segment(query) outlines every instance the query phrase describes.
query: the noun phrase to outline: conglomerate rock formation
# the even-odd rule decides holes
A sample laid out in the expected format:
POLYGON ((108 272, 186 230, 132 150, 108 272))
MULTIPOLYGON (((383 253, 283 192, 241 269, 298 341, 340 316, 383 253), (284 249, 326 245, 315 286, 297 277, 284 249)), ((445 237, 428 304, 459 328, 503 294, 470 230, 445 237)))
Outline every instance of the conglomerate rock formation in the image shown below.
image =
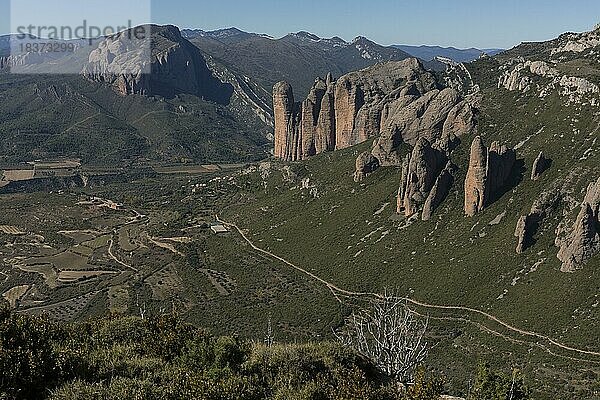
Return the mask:
POLYGON ((508 180, 511 175, 516 162, 516 154, 514 150, 500 145, 496 142, 492 143, 489 149, 484 144, 482 139, 479 135, 472 143, 469 167, 465 183, 465 212, 467 216, 473 216, 484 209, 490 203, 494 196, 500 189, 506 185, 508 180))
MULTIPOLYGON (((444 168, 447 162, 447 156, 442 152, 432 147, 429 141, 422 137, 416 144, 411 154, 405 157, 403 162, 401 183, 397 197, 397 213, 403 212, 408 218, 418 212, 420 207, 426 202, 430 193, 438 182, 438 189, 435 196, 440 196, 450 188, 439 188, 439 185, 445 183, 437 180, 441 172, 444 168)), ((439 204, 439 200, 430 200, 430 210, 439 204)))
POLYGON ((409 217, 423 209, 422 219, 427 220, 449 193, 454 180, 454 166, 449 161, 449 156, 461 137, 476 132, 475 105, 462 98, 458 91, 452 88, 440 88, 433 74, 425 69, 417 59, 408 59, 403 61, 384 63, 343 76, 336 81, 329 74, 325 80, 318 77, 304 102, 296 102, 292 87, 284 81, 276 84, 273 91, 275 123, 275 156, 286 161, 297 161, 328 151, 343 149, 363 142, 378 135, 371 151, 360 154, 357 160, 354 178, 357 183, 381 166, 402 166, 402 179, 398 192, 397 211, 409 217), (405 157, 401 156, 402 145, 413 147, 411 154, 405 157))
POLYGON ((298 161, 326 151, 343 149, 363 142, 381 134, 372 152, 382 166, 401 165, 403 159, 396 153, 402 142, 414 146, 421 137, 433 143, 440 142, 440 147, 448 149, 457 137, 475 131, 474 108, 461 98, 455 89, 439 89, 434 76, 415 59, 408 59, 403 61, 378 64, 369 68, 342 76, 335 82, 330 74, 326 80, 317 79, 307 98, 301 103, 295 104, 293 91, 288 84, 281 82, 274 86, 275 131, 275 156, 286 161, 298 161))
POLYGON ((556 244, 560 249, 557 256, 562 263, 562 272, 572 272, 580 268, 591 258, 600 251, 600 177, 596 182, 589 185, 587 192, 575 222, 571 228, 567 228, 564 223, 559 226, 557 230, 557 235, 556 244))

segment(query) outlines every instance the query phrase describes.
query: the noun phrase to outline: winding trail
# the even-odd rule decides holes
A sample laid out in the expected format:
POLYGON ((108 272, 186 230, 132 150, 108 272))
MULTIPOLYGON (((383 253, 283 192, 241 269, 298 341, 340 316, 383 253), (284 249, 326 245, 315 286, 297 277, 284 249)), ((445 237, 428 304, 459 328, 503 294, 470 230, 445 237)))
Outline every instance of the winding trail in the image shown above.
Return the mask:
POLYGON ((112 237, 109 241, 108 255, 116 262, 121 265, 127 268, 128 269, 135 271, 136 273, 139 272, 139 269, 127 264, 116 257, 112 251, 112 250, 114 243, 114 241, 112 237))
MULTIPOLYGON (((562 343, 548 336, 535 332, 521 329, 503 321, 496 317, 486 312, 473 308, 461 306, 443 305, 435 305, 404 297, 401 297, 402 300, 419 307, 438 310, 451 311, 464 311, 482 316, 500 325, 506 329, 515 333, 532 338, 545 341, 555 347, 577 354, 600 357, 600 352, 579 349, 562 343)), ((248 244, 255 250, 279 261, 323 284, 329 289, 341 304, 340 295, 351 297, 370 297, 381 298, 381 294, 364 292, 355 292, 343 289, 305 269, 296 265, 281 257, 259 247, 252 242, 242 230, 234 223, 229 222, 222 220, 217 214, 216 219, 225 226, 235 229, 248 244)), ((480 327, 481 324, 463 317, 463 320, 480 327)), ((501 336, 503 335, 488 328, 485 329, 501 336)), ((548 350, 551 354, 555 354, 548 350)))

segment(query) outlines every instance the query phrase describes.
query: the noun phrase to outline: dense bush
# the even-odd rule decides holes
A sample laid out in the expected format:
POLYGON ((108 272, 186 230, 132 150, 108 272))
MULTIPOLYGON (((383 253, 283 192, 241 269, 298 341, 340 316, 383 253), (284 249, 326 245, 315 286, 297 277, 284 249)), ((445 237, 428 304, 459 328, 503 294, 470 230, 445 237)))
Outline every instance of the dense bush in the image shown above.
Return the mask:
POLYGON ((468 400, 521 400, 528 399, 530 394, 524 382, 523 376, 516 370, 512 372, 512 375, 507 375, 503 373, 499 373, 491 370, 490 366, 486 364, 481 364, 478 368, 476 379, 468 400))
MULTIPOLYGON (((405 388, 382 374, 371 361, 340 345, 328 342, 266 346, 241 340, 235 337, 215 337, 170 315, 147 319, 131 317, 109 317, 95 321, 70 325, 59 325, 43 317, 27 316, 0 311, 0 399, 143 399, 204 399, 208 400, 271 399, 370 399, 437 400, 444 389, 443 381, 419 371, 415 384, 405 388)), ((506 379, 485 370, 478 379, 477 394, 483 396, 506 389, 506 379)))
POLYGON ((42 317, 25 317, 18 315, 12 315, 6 311, 0 311, 0 390, 5 396, 19 398, 30 398, 44 392, 46 388, 56 384, 61 377, 63 365, 67 361, 63 354, 59 353, 52 345, 61 334, 59 327, 42 317))

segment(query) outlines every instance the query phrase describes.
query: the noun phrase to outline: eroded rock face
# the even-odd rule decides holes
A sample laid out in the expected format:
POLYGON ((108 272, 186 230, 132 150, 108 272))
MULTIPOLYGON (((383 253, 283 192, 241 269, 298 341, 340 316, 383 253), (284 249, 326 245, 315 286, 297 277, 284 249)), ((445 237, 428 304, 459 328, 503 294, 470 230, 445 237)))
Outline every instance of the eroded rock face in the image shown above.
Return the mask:
POLYGON ((435 89, 422 94, 414 87, 408 87, 406 92, 402 93, 396 100, 386 105, 382 113, 381 136, 374 145, 373 153, 381 162, 383 166, 400 165, 401 161, 397 153, 399 146, 404 143, 414 146, 419 139, 425 139, 447 152, 451 151, 457 138, 475 132, 475 111, 471 104, 461 99, 457 91, 451 88, 440 90, 435 89))
POLYGON ((544 172, 549 168, 550 164, 550 160, 548 160, 545 156, 543 152, 540 152, 540 153, 536 159, 533 164, 531 176, 531 179, 535 181, 539 179, 544 172))
POLYGON ((317 149, 316 145, 317 139, 317 130, 323 99, 327 90, 327 85, 322 79, 318 78, 315 82, 307 98, 302 104, 301 126, 302 138, 302 149, 301 154, 302 158, 317 155, 317 149))
POLYGON ((454 181, 453 170, 454 172, 454 165, 449 161, 444 169, 437 178, 435 183, 423 207, 422 216, 422 220, 426 221, 430 220, 435 210, 439 207, 449 194, 454 181))
POLYGON ((516 152, 505 145, 501 145, 497 142, 493 142, 488 152, 488 173, 488 200, 491 200, 494 195, 507 184, 508 181, 512 174, 516 161, 516 152))
POLYGON ((351 76, 344 76, 336 83, 334 96, 335 100, 336 136, 336 149, 343 149, 359 143, 357 134, 355 134, 355 120, 359 110, 364 104, 364 94, 361 87, 353 80, 351 76))
MULTIPOLYGON (((346 148, 363 142, 380 133, 383 119, 389 119, 401 108, 411 103, 426 93, 436 89, 435 77, 423 67, 417 59, 408 59, 400 62, 381 63, 369 68, 342 76, 336 82, 330 74, 325 81, 319 79, 302 105, 298 132, 302 143, 300 157, 291 160, 301 159, 327 151, 346 148)), ((431 110, 424 110, 425 115, 419 114, 414 117, 420 121, 413 124, 413 131, 422 129, 420 123, 432 125, 438 124, 437 130, 441 136, 446 116, 456 104, 452 97, 457 96, 456 92, 445 91, 443 96, 433 102, 431 110), (437 116, 440 108, 444 116, 437 116), (451 99, 447 100, 446 95, 450 95, 451 99)), ((290 146, 280 141, 294 138, 288 135, 275 134, 276 149, 290 146)), ((289 123, 284 119, 277 119, 275 132, 280 132, 284 129, 282 125, 289 123)), ((414 131, 412 146, 420 136, 414 131)), ((296 127, 285 126, 286 131, 293 131, 296 127)), ((280 157, 281 152, 276 151, 276 156, 280 157)), ((394 149, 398 143, 391 143, 394 149)), ((460 121, 457 113, 456 120, 460 121)))
MULTIPOLYGON (((442 169, 447 161, 446 155, 432 147, 430 142, 426 139, 422 138, 416 144, 411 154, 406 157, 403 163, 402 181, 398 192, 397 207, 397 213, 403 213, 408 217, 416 214, 427 200, 430 193, 434 187, 442 169)), ((446 189, 440 188, 440 195, 446 189)))
POLYGON ((334 150, 336 145, 336 125, 335 108, 334 81, 330 74, 326 81, 327 89, 322 99, 321 106, 316 129, 315 148, 316 154, 334 150))
POLYGON ((273 95, 275 130, 275 156, 281 159, 288 160, 295 160, 300 152, 299 140, 295 122, 298 118, 298 109, 294 101, 294 97, 292 87, 285 82, 280 82, 274 86, 273 95))
POLYGON ((557 256, 562 263, 561 271, 566 272, 573 272, 581 267, 591 258, 600 252, 600 177, 597 182, 590 184, 578 215, 572 228, 566 232, 560 232, 564 229, 564 226, 557 228, 557 234, 556 245, 560 248, 557 256))
POLYGON ((485 208, 486 194, 488 186, 487 180, 488 176, 487 171, 487 149, 482 140, 478 135, 472 143, 470 156, 469 167, 465 183, 465 212, 467 216, 473 216, 485 208))
POLYGON ((478 136, 472 143, 469 167, 465 183, 465 212, 467 216, 473 216, 483 210, 492 200, 499 190, 505 186, 512 173, 516 160, 516 155, 515 151, 494 141, 488 150, 483 142, 482 138, 478 136))
POLYGON ((379 167, 379 161, 369 152, 364 152, 357 157, 356 166, 356 170, 354 176, 355 182, 360 182, 373 172, 379 167))
POLYGON ((515 235, 518 239, 517 247, 516 250, 517 254, 522 254, 525 250, 527 245, 528 237, 528 232, 530 231, 529 224, 530 226, 529 216, 521 216, 518 221, 515 231, 515 235))
POLYGON ((515 231, 515 236, 518 240, 516 251, 519 254, 524 253, 532 244, 534 236, 542 222, 548 217, 558 204, 560 202, 562 195, 561 190, 555 188, 550 190, 543 192, 537 200, 533 204, 529 213, 529 214, 519 217, 515 231))
POLYGON ((132 42, 129 30, 106 38, 89 55, 88 62, 84 67, 82 73, 86 78, 95 81, 109 83, 124 95, 138 94, 151 96, 156 95, 169 98, 181 93, 194 95, 222 104, 227 104, 233 92, 233 86, 224 84, 214 77, 199 49, 182 37, 179 29, 173 26, 161 26, 151 25, 144 27, 146 37, 139 42, 132 42))
POLYGON ((441 140, 437 142, 444 151, 449 152, 453 150, 455 140, 464 135, 470 134, 476 131, 476 124, 473 106, 468 102, 463 100, 456 105, 449 113, 444 123, 441 140))

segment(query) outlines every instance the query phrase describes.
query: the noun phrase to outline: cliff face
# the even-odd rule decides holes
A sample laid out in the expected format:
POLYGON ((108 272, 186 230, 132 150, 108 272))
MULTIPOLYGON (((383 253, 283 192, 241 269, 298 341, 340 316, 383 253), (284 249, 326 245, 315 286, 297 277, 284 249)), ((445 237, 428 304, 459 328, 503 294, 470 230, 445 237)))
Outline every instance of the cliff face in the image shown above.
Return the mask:
POLYGON ((557 256, 562 263, 562 272, 573 272, 583 266, 586 262, 600 251, 600 178, 595 182, 590 184, 576 220, 571 228, 566 228, 564 221, 557 230, 557 238, 555 242, 560 249, 557 256))
MULTIPOLYGON (((401 102, 408 104, 421 95, 436 88, 434 76, 429 72, 414 58, 402 61, 385 63, 345 75, 335 81, 330 74, 326 80, 317 79, 305 101, 295 107, 299 108, 297 123, 290 125, 287 118, 275 118, 275 156, 287 161, 301 160, 319 153, 346 148, 365 141, 381 132, 382 121, 392 117, 401 102), (288 152, 281 152, 285 148, 291 148, 288 152), (387 107, 393 103, 395 108, 387 107)), ((293 103, 293 93, 290 89, 282 99, 281 87, 290 87, 285 83, 278 83, 274 89, 274 108, 276 113, 285 104, 293 103)), ((449 106, 449 111, 456 105, 454 103, 449 106)))
MULTIPOLYGON (((418 212, 421 205, 425 203, 447 161, 445 154, 440 151, 433 148, 427 139, 421 138, 416 144, 411 154, 406 157, 403 162, 401 183, 397 199, 397 213, 404 212, 408 218, 418 212)), ((435 208, 439 202, 432 200, 430 208, 435 208)), ((440 196, 444 190, 440 188, 439 192, 440 196)))
POLYGON ((492 143, 489 149, 485 146, 482 139, 478 135, 472 143, 469 166, 465 183, 465 213, 469 216, 473 216, 484 209, 491 202, 494 197, 507 183, 513 171, 516 161, 516 154, 514 150, 500 145, 496 142, 492 143))
POLYGON ((138 94, 151 96, 156 95, 171 98, 178 94, 190 94, 222 104, 227 104, 233 92, 233 87, 220 81, 214 77, 199 49, 182 37, 179 29, 173 26, 158 26, 152 25, 144 27, 147 37, 133 44, 127 31, 106 38, 98 44, 98 47, 89 54, 88 62, 83 68, 82 74, 91 81, 105 82, 114 86, 118 92, 124 95, 138 94))
POLYGON ((301 158, 302 153, 301 140, 299 136, 299 127, 297 123, 301 118, 299 105, 294 102, 293 88, 284 81, 275 85, 273 98, 274 108, 275 134, 275 156, 282 159, 289 160, 295 160, 301 158))

